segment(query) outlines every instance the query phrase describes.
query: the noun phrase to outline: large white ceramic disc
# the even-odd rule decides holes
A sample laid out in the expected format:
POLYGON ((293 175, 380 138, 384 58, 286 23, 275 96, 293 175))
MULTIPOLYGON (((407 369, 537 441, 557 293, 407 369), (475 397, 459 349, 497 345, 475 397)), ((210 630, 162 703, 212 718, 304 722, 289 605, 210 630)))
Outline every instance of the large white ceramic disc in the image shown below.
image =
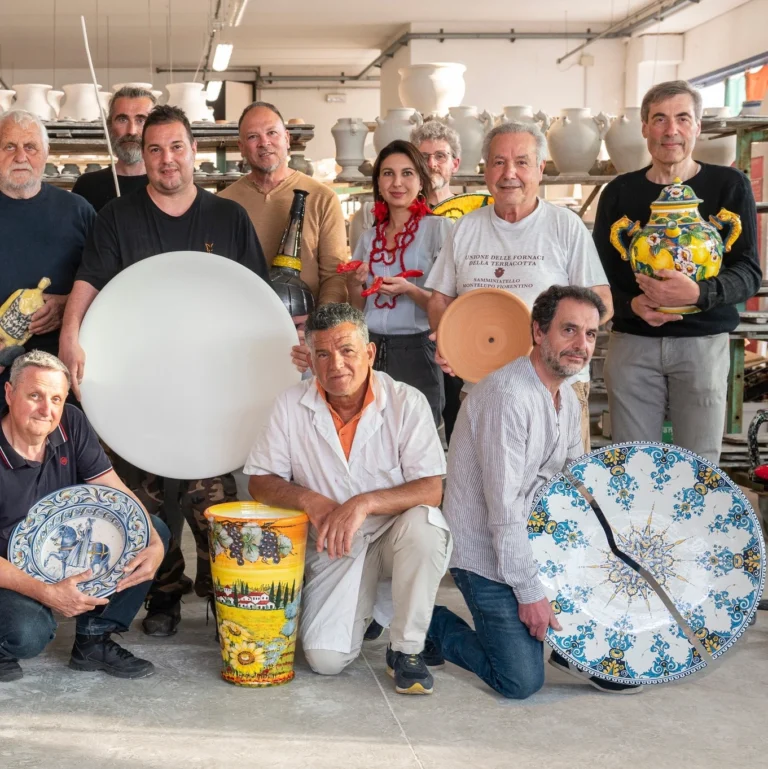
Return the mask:
POLYGON ((157 255, 130 266, 109 282, 94 301, 83 320, 80 338, 87 358, 81 387, 83 408, 100 437, 123 458, 142 469, 166 477, 184 479, 209 478, 241 467, 276 395, 301 379, 290 360, 290 347, 297 342, 292 319, 273 290, 254 273, 234 261, 211 254, 187 251, 157 255))

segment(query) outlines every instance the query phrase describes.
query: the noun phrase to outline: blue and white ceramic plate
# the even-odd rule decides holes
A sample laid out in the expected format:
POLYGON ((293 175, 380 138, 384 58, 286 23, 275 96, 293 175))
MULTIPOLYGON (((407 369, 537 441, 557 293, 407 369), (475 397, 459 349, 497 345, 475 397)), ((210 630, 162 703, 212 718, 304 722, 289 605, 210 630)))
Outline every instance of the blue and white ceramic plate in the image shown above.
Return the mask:
POLYGON ((89 596, 102 597, 112 594, 122 576, 124 566, 148 544, 150 531, 147 515, 133 499, 122 492, 108 487, 88 484, 68 487, 46 496, 33 506, 26 518, 15 527, 8 546, 9 560, 21 570, 46 583, 55 583, 92 568, 94 577, 78 585, 81 591, 89 596))
MULTIPOLYGON (((655 577, 713 661, 731 648, 744 631, 756 609, 765 581, 765 547, 758 519, 742 492, 721 470, 699 456, 676 446, 653 443, 629 443, 596 450, 573 463, 565 470, 582 483, 600 506, 611 528, 618 549, 646 568, 655 577)), ((577 667, 603 679, 619 683, 656 684, 680 679, 708 665, 646 580, 611 551, 606 534, 589 503, 562 473, 557 475, 538 494, 527 527, 543 585, 563 631, 548 630, 547 642, 577 667)))

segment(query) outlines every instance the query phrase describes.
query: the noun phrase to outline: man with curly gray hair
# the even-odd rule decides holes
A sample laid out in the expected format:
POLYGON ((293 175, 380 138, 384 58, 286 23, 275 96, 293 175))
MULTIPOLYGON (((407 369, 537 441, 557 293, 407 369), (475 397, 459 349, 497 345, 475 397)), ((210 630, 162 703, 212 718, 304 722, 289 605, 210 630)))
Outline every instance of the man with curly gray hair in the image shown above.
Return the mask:
POLYGON ((420 126, 413 129, 409 140, 420 150, 430 170, 432 185, 432 192, 428 201, 430 205, 434 206, 452 197, 450 189, 451 176, 456 173, 460 165, 461 147, 458 133, 439 119, 429 119, 420 126))

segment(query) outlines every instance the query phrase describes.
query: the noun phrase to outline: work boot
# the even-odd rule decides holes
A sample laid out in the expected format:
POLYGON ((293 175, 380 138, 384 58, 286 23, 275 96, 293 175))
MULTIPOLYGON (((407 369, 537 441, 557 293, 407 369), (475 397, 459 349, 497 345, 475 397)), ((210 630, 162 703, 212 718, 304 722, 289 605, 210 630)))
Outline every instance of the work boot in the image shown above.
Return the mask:
POLYGON ((0 657, 0 682, 9 682, 21 679, 23 676, 23 672, 21 667, 16 659, 0 657))
POLYGON ((148 600, 146 605, 147 614, 142 621, 142 629, 148 635, 156 637, 166 637, 175 634, 181 618, 181 602, 178 596, 168 596, 158 592, 148 600))
POLYGON ((395 689, 398 694, 431 694, 433 690, 433 678, 424 661, 421 654, 407 654, 393 650, 389 645, 386 654, 387 672, 395 681, 395 689))
POLYGON ((72 650, 69 666, 72 670, 85 671, 103 671, 108 674, 119 678, 134 679, 147 677, 156 672, 151 662, 136 657, 130 652, 111 640, 110 633, 105 634, 89 636, 77 634, 72 650))

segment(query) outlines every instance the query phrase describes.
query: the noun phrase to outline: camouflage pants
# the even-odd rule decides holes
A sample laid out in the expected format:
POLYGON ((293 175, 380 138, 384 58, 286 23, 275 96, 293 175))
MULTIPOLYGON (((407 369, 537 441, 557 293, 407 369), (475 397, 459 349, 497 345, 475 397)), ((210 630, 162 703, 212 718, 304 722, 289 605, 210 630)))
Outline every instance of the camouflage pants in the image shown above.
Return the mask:
POLYGON ((146 507, 148 512, 161 518, 171 529, 173 535, 167 553, 156 574, 148 595, 149 599, 157 597, 160 601, 174 603, 181 598, 183 590, 181 581, 184 574, 185 564, 181 547, 179 526, 174 526, 173 516, 171 508, 175 506, 189 525, 195 539, 197 559, 197 572, 195 582, 195 592, 204 597, 213 593, 208 544, 208 524, 204 514, 205 510, 212 505, 237 500, 236 484, 232 474, 206 479, 190 481, 174 481, 140 470, 110 452, 116 472, 146 507), (165 499, 169 491, 175 494, 175 499, 165 499))

